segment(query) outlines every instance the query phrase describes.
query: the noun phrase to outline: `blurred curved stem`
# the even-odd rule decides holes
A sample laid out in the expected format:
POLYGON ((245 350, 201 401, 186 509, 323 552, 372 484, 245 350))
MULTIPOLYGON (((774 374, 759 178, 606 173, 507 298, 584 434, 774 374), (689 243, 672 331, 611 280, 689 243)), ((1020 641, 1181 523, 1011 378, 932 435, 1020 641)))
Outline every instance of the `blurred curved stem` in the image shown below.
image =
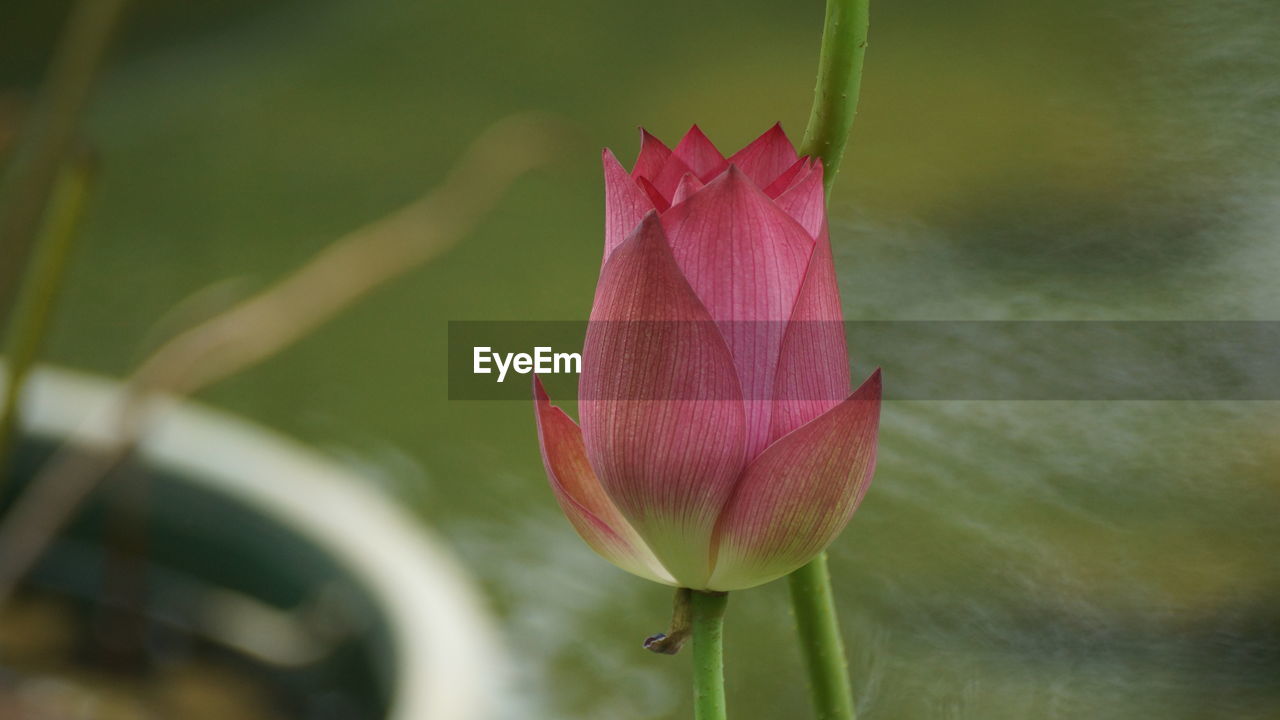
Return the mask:
POLYGON ((828 196, 834 183, 856 113, 869 25, 869 0, 828 0, 826 10, 814 102, 801 146, 801 155, 821 158, 825 169, 824 183, 828 196))
POLYGON ((79 0, 72 9, 58 43, 34 110, 23 119, 15 154, 0 187, 0 325, 13 299, 60 172, 74 152, 77 132, 95 79, 128 4, 128 0, 79 0))
POLYGON ((61 173, 55 186, 43 228, 37 237, 32 258, 15 303, 5 342, 3 405, 0 409, 0 496, 7 482, 10 455, 23 386, 43 343, 65 273, 74 240, 80 225, 93 174, 91 161, 86 158, 68 165, 61 173))
POLYGON ((815 717, 821 720, 855 720, 855 710, 846 657, 834 603, 825 551, 808 564, 791 574, 788 579, 802 652, 809 677, 815 717))
POLYGON ((691 595, 695 710, 695 720, 726 720, 726 709, 723 674, 723 620, 728 598, 727 593, 693 591, 691 595))
POLYGON ((191 394, 275 356, 371 292, 441 254, 474 229, 512 182, 527 172, 553 159, 565 125, 553 117, 525 112, 495 123, 470 145, 440 186, 391 214, 341 237, 299 268, 256 295, 183 332, 162 345, 134 371, 106 419, 115 432, 88 454, 69 443, 54 454, 15 500, 0 523, 0 607, 5 602, 74 513, 111 470, 126 460, 140 442, 152 405, 191 394))

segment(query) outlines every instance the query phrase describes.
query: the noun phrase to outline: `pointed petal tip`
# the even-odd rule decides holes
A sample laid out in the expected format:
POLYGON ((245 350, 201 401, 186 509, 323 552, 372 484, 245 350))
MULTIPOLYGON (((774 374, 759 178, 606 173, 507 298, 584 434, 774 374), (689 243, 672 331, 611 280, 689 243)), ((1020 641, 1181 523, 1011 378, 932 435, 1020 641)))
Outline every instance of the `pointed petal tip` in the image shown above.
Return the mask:
POLYGON ((687 173, 682 176, 670 203, 674 206, 684 201, 705 186, 696 176, 691 173, 687 173))
POLYGON ((550 403, 549 397, 545 390, 544 386, 538 374, 534 373, 532 376, 532 386, 534 401, 540 405, 550 403))
POLYGON ((577 423, 560 407, 553 404, 539 375, 532 373, 532 380, 535 415, 540 429, 545 418, 552 417, 566 421, 577 427, 577 423))
POLYGON ((738 164, 730 163, 725 170, 706 183, 704 187, 718 186, 722 192, 754 194, 763 195, 763 191, 751 177, 738 164))
POLYGON ((649 243, 660 243, 663 248, 668 247, 666 234, 661 222, 658 210, 652 209, 647 211, 640 221, 619 247, 642 247, 649 243))
POLYGON ((631 172, 633 176, 643 177, 650 179, 655 179, 671 155, 671 149, 655 136, 642 127, 638 127, 640 134, 640 145, 635 164, 631 172))
POLYGON ((731 185, 736 186, 740 185, 755 191, 760 191, 761 189, 751 175, 743 169, 740 165, 734 164, 730 164, 723 175, 727 176, 726 182, 731 185))
MULTIPOLYGON (((702 181, 706 182, 723 172, 726 162, 723 154, 695 123, 680 141, 672 152, 673 156, 678 159, 702 181)), ((681 173, 669 178, 673 191, 681 173)), ((659 185, 666 195, 667 189, 659 185)))
POLYGON ((665 208, 666 200, 647 191, 645 177, 638 177, 628 173, 609 147, 601 150, 605 197, 605 249, 602 262, 606 262, 613 252, 632 232, 644 213, 657 206, 665 208))
POLYGON ((666 149, 666 145, 655 135, 642 126, 638 125, 637 128, 640 134, 641 146, 643 147, 645 143, 654 143, 666 149))
POLYGON ((795 145, 786 132, 781 121, 777 121, 764 135, 774 138, 783 142, 794 151, 795 145))
POLYGON ((712 180, 708 185, 719 182, 725 185, 734 186, 741 184, 749 185, 755 189, 756 186, 749 176, 742 170, 740 166, 734 163, 729 163, 725 170, 712 180))
POLYGON ((865 390, 867 394, 873 394, 877 398, 881 398, 883 389, 882 372, 882 367, 877 367, 855 392, 855 395, 861 393, 865 390))

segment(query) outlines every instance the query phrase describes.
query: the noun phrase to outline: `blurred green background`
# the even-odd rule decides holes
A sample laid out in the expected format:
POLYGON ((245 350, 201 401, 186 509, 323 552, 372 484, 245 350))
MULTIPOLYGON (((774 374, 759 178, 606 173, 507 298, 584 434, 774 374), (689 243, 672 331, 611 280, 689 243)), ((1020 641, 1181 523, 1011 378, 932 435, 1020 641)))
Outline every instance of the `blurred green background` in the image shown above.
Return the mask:
MULTIPOLYGON (((695 121, 726 151, 739 147, 779 119, 797 141, 809 108, 823 9, 820 1, 438 2, 291 0, 187 3, 139 1, 99 85, 85 131, 103 166, 49 347, 48 360, 114 375, 124 374, 178 322, 262 287, 340 235, 408 202, 440 179, 463 145, 501 115, 531 108, 569 117, 580 133, 558 164, 521 181, 474 235, 442 259, 387 287, 285 354, 200 396, 306 440, 364 470, 446 537, 484 586, 504 626, 513 662, 504 693, 507 718, 621 719, 690 717, 688 658, 649 655, 639 641, 666 625, 670 592, 626 575, 591 554, 558 513, 541 468, 527 404, 447 401, 443 346, 448 320, 585 318, 603 243, 599 146, 633 158, 640 124, 672 143, 695 121)), ((861 112, 830 210, 848 319, 1277 319, 1280 264, 1280 6, 1271 0, 1206 3, 1189 0, 898 0, 874 3, 861 112)), ((898 402, 886 405, 878 477, 856 518, 831 551, 862 718, 1280 718, 1280 410, 1276 403, 898 402)), ((735 718, 804 717, 808 700, 782 582, 733 596, 727 642, 730 711, 735 718)), ((67 3, 13 2, 0 12, 0 107, 14 108, 35 88, 67 3)), ((997 356, 991 372, 1036 373, 1038 368, 997 356)))

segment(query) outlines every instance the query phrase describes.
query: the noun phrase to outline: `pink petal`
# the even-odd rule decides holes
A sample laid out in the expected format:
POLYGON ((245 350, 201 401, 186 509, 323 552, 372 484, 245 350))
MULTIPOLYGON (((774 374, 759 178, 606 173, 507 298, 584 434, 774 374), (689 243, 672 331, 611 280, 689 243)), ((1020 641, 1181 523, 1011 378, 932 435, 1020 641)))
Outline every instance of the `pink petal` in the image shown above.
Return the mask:
POLYGON ((708 182, 726 169, 728 164, 723 156, 697 125, 693 125, 673 151, 673 156, 680 159, 701 181, 708 182))
POLYGON ((632 171, 632 176, 638 178, 642 177, 651 180, 657 176, 663 166, 671 155, 671 150, 657 138, 641 128, 641 144, 636 163, 632 171))
POLYGON ((737 166, 760 188, 766 188, 785 171, 795 164, 798 158, 795 149, 783 130, 780 122, 775 125, 751 143, 733 155, 728 162, 737 166))
POLYGON ((811 257, 780 347, 774 394, 775 402, 771 418, 770 442, 824 413, 850 394, 849 360, 837 280, 828 235, 823 225, 811 257))
POLYGON ((869 485, 874 471, 881 396, 881 377, 879 369, 842 404, 775 442, 747 469, 717 528, 717 560, 709 589, 734 590, 761 584, 797 569, 830 544, 848 522, 869 485))
POLYGON ((606 149, 602 152, 605 186, 605 249, 602 261, 602 266, 618 245, 632 233, 646 213, 654 209, 654 204, 622 166, 610 150, 606 149))
POLYGON ((671 204, 674 205, 683 202, 691 195, 704 187, 704 184, 691 174, 686 174, 681 180, 674 194, 671 204))
POLYGON ((692 170, 677 156, 671 155, 658 173, 652 180, 652 185, 668 205, 673 197, 681 180, 685 175, 692 174, 692 170))
POLYGON ((663 196, 657 189, 648 179, 641 177, 637 177, 636 182, 649 199, 652 204, 653 208, 659 212, 664 212, 669 208, 671 203, 668 198, 663 196))
POLYGON ((801 173, 809 171, 812 167, 813 162, 811 158, 802 157, 785 170, 765 188, 766 195, 774 199, 787 190, 801 173))
POLYGON ((579 403, 587 453, 607 493, 672 576, 687 587, 704 587, 710 572, 710 543, 714 526, 744 465, 745 418, 732 358, 714 322, 678 269, 655 212, 649 214, 632 237, 621 245, 601 273, 584 347, 579 403))
POLYGON ((810 169, 797 177, 789 188, 776 197, 776 204, 799 223, 813 237, 817 237, 826 223, 825 190, 823 186, 823 167, 820 161, 815 161, 810 169))
POLYGON ((815 241, 733 165, 729 170, 661 217, 680 270, 720 328, 732 352, 748 411, 748 458, 760 452, 768 442, 770 409, 774 388, 774 373, 784 329, 791 312, 815 241))
POLYGON ((644 578, 667 584, 676 584, 605 493, 588 461, 579 427, 559 408, 552 406, 539 378, 534 376, 535 415, 543 460, 553 492, 562 510, 583 540, 599 554, 620 568, 644 578))

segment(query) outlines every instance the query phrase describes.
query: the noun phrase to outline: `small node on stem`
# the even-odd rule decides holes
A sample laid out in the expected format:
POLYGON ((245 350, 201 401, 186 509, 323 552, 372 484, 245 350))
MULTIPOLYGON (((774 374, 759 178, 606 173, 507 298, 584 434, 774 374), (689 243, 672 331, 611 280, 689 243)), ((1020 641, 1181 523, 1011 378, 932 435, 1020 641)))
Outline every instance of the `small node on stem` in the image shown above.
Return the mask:
POLYGON ((690 636, 692 629, 691 590, 687 588, 677 588, 673 603, 673 613, 670 628, 667 633, 658 633, 647 638, 642 645, 645 649, 658 654, 674 655, 678 653, 690 636))

